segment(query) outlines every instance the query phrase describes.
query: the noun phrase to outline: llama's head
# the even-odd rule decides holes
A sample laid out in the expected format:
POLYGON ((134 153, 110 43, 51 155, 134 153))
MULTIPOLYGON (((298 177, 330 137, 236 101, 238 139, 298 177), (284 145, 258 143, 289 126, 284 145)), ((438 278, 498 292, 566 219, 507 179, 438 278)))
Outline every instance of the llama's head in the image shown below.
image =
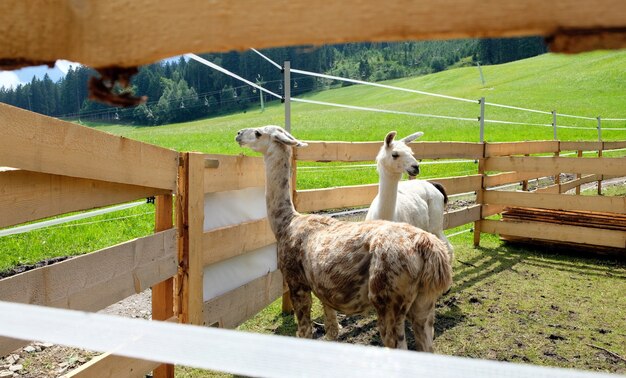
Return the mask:
POLYGON ((414 157, 411 148, 407 144, 422 136, 424 132, 417 132, 406 137, 400 140, 394 140, 397 131, 390 131, 387 135, 376 159, 378 172, 380 173, 401 174, 405 172, 412 176, 419 174, 419 166, 418 162, 414 157))
POLYGON ((246 146, 253 150, 264 154, 271 150, 275 146, 305 147, 307 144, 298 140, 285 130, 278 126, 269 125, 267 126, 256 128, 248 128, 239 130, 235 139, 241 146, 246 146))

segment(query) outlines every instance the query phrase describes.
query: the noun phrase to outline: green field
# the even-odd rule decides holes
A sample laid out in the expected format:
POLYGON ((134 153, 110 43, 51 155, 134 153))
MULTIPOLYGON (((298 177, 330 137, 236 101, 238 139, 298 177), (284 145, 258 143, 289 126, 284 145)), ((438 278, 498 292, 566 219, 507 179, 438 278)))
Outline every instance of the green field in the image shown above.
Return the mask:
MULTIPOLYGON (((549 111, 554 109, 562 113, 592 117, 600 115, 605 118, 626 118, 626 51, 613 52, 596 52, 571 56, 550 54, 502 65, 482 67, 487 85, 481 86, 477 69, 473 67, 460 68, 425 76, 385 82, 390 85, 469 99, 477 99, 484 96, 488 102, 549 111)), ((292 103, 292 133, 298 138, 305 140, 382 141, 389 130, 397 130, 401 137, 417 131, 425 131, 422 141, 479 141, 479 121, 463 121, 385 114, 298 103, 292 103)), ((242 149, 233 141, 236 130, 270 124, 284 125, 284 112, 282 104, 274 100, 262 113, 257 107, 244 113, 186 123, 154 127, 135 127, 115 125, 99 125, 97 129, 181 151, 233 154, 255 154, 249 150, 242 149)), ((356 85, 307 95, 306 99, 342 104, 417 113, 463 117, 477 119, 480 110, 478 103, 468 103, 415 94, 365 86, 356 85)), ((342 185, 378 183, 378 177, 374 167, 355 167, 331 171, 303 170, 298 173, 298 189, 306 189, 342 185)), ((486 123, 484 140, 493 142, 502 141, 551 140, 554 134, 551 127, 530 126, 486 123)), ((552 123, 552 116, 509 109, 487 106, 484 117, 488 120, 548 124, 552 123)), ((449 165, 423 165, 421 178, 463 175, 477 172, 474 163, 449 165)), ((559 129, 558 134, 560 140, 597 140, 597 130, 559 129)), ((626 140, 626 130, 612 131, 608 128, 626 128, 626 121, 604 121, 602 140, 626 140)), ((597 121, 558 117, 557 125, 596 128, 597 121)), ((312 163, 299 163, 299 166, 316 165, 312 163)), ((348 166, 344 163, 324 164, 348 166)))
MULTIPOLYGON (((561 113, 591 117, 626 118, 626 51, 598 52, 568 56, 550 54, 506 64, 482 67, 487 85, 481 86, 476 68, 470 67, 451 70, 425 76, 384 82, 391 85, 476 100, 484 96, 489 102, 547 111, 556 110, 561 113)), ((310 140, 381 141, 389 130, 397 130, 401 136, 420 130, 425 132, 424 141, 479 141, 479 122, 459 121, 374 113, 297 103, 292 103, 292 132, 297 138, 310 140)), ((152 127, 101 126, 97 129, 183 151, 236 154, 244 151, 233 143, 234 133, 241 128, 284 123, 283 106, 275 101, 262 113, 257 109, 251 109, 245 113, 181 124, 152 127)), ((419 113, 474 118, 479 116, 478 103, 466 103, 409 93, 362 86, 351 86, 308 95, 307 99, 360 106, 419 113)), ((552 140, 552 128, 546 127, 486 124, 485 141, 552 140)), ((552 122, 552 116, 486 106, 485 119, 548 124, 552 122)), ((559 140, 597 140, 597 130, 559 129, 559 140)), ((556 124, 584 127, 596 127, 596 121, 558 118, 556 124)), ((604 140, 626 139, 626 131, 606 131, 602 132, 604 140)), ((626 121, 616 122, 604 122, 603 128, 626 127, 626 121)))
MULTIPOLYGON (((486 235, 480 248, 471 247, 471 234, 465 233, 451 239, 456 249, 455 282, 452 292, 439 302, 436 350, 444 354, 625 373, 626 365, 593 345, 624 355, 626 304, 624 300, 626 266, 617 260, 553 255, 536 248, 520 248, 504 244, 494 236, 486 235)), ((425 76, 392 81, 386 84, 472 99, 485 98, 490 102, 591 117, 626 118, 626 51, 588 53, 570 56, 550 54, 502 65, 482 67, 487 85, 481 85, 476 67, 462 68, 425 76)), ((56 227, 0 238, 0 271, 57 256, 85 253, 151 233, 153 226, 153 205, 146 204, 136 208, 56 227)), ((478 122, 459 121, 364 112, 295 103, 292 107, 292 134, 304 140, 381 141, 389 130, 396 130, 402 136, 418 131, 425 131, 424 141, 479 141, 478 122)), ((233 139, 236 131, 242 128, 284 123, 283 106, 272 101, 263 112, 255 108, 244 113, 180 124, 150 127, 115 125, 91 125, 100 130, 178 150, 230 154, 254 154, 237 146, 233 139)), ((473 118, 479 115, 479 105, 361 86, 350 86, 305 96, 312 100, 401 111, 473 118)), ((298 189, 379 182, 374 167, 351 167, 347 163, 326 164, 332 169, 298 171, 298 189)), ((552 129, 548 127, 488 124, 485 133, 486 141, 552 140, 552 129)), ((241 330, 294 335, 294 317, 282 315, 276 302, 243 326, 241 330)), ((486 106, 486 120, 550 124, 552 116, 486 106)), ((474 161, 447 165, 423 165, 421 178, 473 174, 477 168, 474 161)), ((559 140, 597 140, 597 130, 559 129, 559 140)), ((626 131, 608 130, 612 128, 626 128, 626 121, 612 122, 604 121, 602 140, 626 140, 626 131)), ((558 117, 558 125, 596 127, 596 121, 558 117)), ((177 371, 179 376, 203 376, 207 374, 184 368, 177 371)), ((605 193, 624 196, 623 187, 605 193)), ((625 156, 624 150, 604 156, 625 156)), ((318 305, 315 316, 318 322, 321 313, 318 305)), ((307 163, 299 166, 308 167, 317 164, 307 163)), ((371 343, 376 343, 374 330, 371 343)))

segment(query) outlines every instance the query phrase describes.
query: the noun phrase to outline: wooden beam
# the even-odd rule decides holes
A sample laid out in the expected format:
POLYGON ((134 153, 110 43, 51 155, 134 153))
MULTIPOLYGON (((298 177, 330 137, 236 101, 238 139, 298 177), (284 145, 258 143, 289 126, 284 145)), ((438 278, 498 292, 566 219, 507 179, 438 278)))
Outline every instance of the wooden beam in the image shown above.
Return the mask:
POLYGON ((481 175, 477 175, 461 176, 457 177, 439 178, 428 179, 427 181, 432 182, 438 182, 444 186, 448 195, 479 191, 481 188, 481 182, 482 180, 481 175))
MULTIPOLYGON (((176 230, 171 229, 61 262, 29 271, 0 280, 0 300, 87 311, 96 311, 121 300, 133 294, 138 293, 176 273, 176 230)), ((0 356, 11 351, 11 346, 5 346, 4 342, 0 340, 0 356)))
POLYGON ((372 201, 378 193, 378 184, 371 184, 367 185, 362 185, 338 187, 297 191, 294 201, 296 210, 300 212, 309 212, 327 209, 334 209, 351 207, 366 206, 370 205, 372 201))
POLYGON ((18 0, 0 3, 0 58, 4 66, 14 66, 21 61, 32 64, 67 59, 94 67, 137 66, 188 52, 221 52, 246 49, 250 46, 265 48, 284 46, 333 44, 346 42, 524 36, 533 35, 553 36, 553 52, 585 49, 618 48, 626 43, 620 38, 626 25, 622 15, 626 13, 626 5, 620 0, 598 0, 588 3, 572 0, 505 2, 487 3, 477 0, 422 1, 418 4, 411 0, 396 0, 381 7, 375 2, 321 0, 313 6, 306 0, 241 2, 217 0, 208 8, 203 0, 188 0, 182 3, 154 2, 150 0, 93 2, 80 6, 70 0, 55 0, 44 2, 35 7, 18 0), (350 22, 345 22, 344 14, 351 14, 350 22), (283 30, 296 30, 290 34, 283 30), (298 17, 306 12, 307 17, 298 17))
POLYGON ((449 229, 457 227, 462 225, 480 220, 481 216, 481 205, 472 205, 465 208, 444 213, 444 229, 449 229))
POLYGON ((481 177, 480 189, 476 193, 476 204, 481 205, 480 211, 479 220, 474 222, 473 233, 473 244, 476 248, 480 243, 481 231, 481 220, 484 216, 482 213, 482 205, 484 202, 483 198, 485 191, 485 172, 486 170, 485 165, 486 159, 484 158, 486 145, 487 144, 483 143, 483 152, 482 154, 483 158, 479 159, 478 168, 478 172, 481 177))
POLYGON ((560 151, 576 151, 580 150, 587 151, 596 151, 602 148, 602 142, 582 141, 569 142, 562 141, 560 144, 560 151))
POLYGON ((559 148, 559 141, 525 141, 523 142, 490 143, 486 143, 485 148, 485 157, 531 154, 542 153, 551 153, 558 152, 559 148))
MULTIPOLYGON (((368 184, 366 185, 361 185, 337 187, 296 191, 294 202, 297 210, 301 212, 307 212, 330 209, 365 206, 369 206, 378 193, 378 184, 368 184)), ((428 179, 431 182, 438 182, 444 186, 448 195, 475 191, 480 188, 481 175, 472 175, 470 176, 428 179)))
POLYGON ((606 150, 621 149, 626 148, 626 141, 614 141, 612 142, 603 142, 603 146, 602 149, 606 151, 606 150))
POLYGON ((626 214, 626 197, 575 196, 560 194, 519 192, 497 191, 486 191, 483 198, 485 203, 519 207, 528 207, 549 209, 605 212, 621 214, 626 214))
POLYGON ((509 221, 505 222, 492 220, 481 220, 482 232, 530 238, 535 239, 560 241, 592 245, 596 245, 619 248, 626 248, 626 233, 621 231, 565 225, 561 225, 543 222, 515 222, 509 221))
MULTIPOLYGON (((204 183, 206 170, 204 166, 205 155, 197 153, 183 153, 182 158, 183 163, 179 179, 179 186, 182 193, 178 207, 180 215, 177 219, 177 228, 184 231, 179 238, 179 270, 177 279, 178 307, 181 322, 198 325, 202 324, 203 284, 203 235, 204 213, 204 183)), ((223 167, 221 160, 219 168, 223 167)))
MULTIPOLYGON (((323 162, 336 161, 350 162, 367 161, 374 161, 381 147, 383 142, 342 142, 308 141, 309 146, 305 148, 296 149, 295 154, 297 160, 302 161, 319 161, 323 162)), ((456 142, 420 142, 409 144, 416 158, 421 159, 457 158, 476 159, 480 157, 482 152, 482 144, 478 143, 456 142)))
MULTIPOLYGON (((166 320, 174 317, 174 278, 170 277, 152 287, 152 320, 166 320)), ((155 233, 173 228, 173 200, 172 195, 161 195, 156 198, 155 203, 155 233)), ((149 370, 153 370, 153 378, 174 378, 175 370, 174 365, 168 364, 163 364, 149 370)))
POLYGON ((0 161, 6 166, 39 172, 149 187, 171 190, 176 190, 176 173, 178 161, 178 152, 95 130, 90 128, 34 113, 4 104, 0 104, 0 126, 2 124, 0 142, 0 161))
POLYGON ((245 222, 237 225, 224 227, 209 231, 203 234, 203 266, 207 266, 271 244, 276 242, 276 240, 270 226, 267 218, 245 222))
POLYGON ((485 177, 485 187, 487 188, 513 183, 518 183, 524 180, 529 180, 551 175, 553 173, 547 172, 505 172, 499 174, 487 175, 485 177))
POLYGON ((169 193, 169 190, 114 183, 20 170, 0 171, 0 210, 0 228, 75 211, 91 209, 139 199, 161 194, 169 193))
POLYGON ((578 187, 581 185, 594 181, 596 181, 603 178, 603 176, 599 175, 587 175, 577 179, 563 183, 561 183, 559 187, 559 191, 560 193, 564 193, 568 191, 573 188, 578 187))
POLYGON ((158 367, 162 363, 150 361, 117 356, 107 353, 105 353, 95 357, 83 365, 62 376, 65 378, 80 378, 105 377, 145 378, 147 373, 158 367))
POLYGON ((204 303, 204 324, 208 326, 218 326, 222 328, 234 328, 248 319, 252 317, 261 310, 266 307, 283 294, 283 278, 279 269, 250 282, 240 287, 204 303))
POLYGON ((554 157, 494 157, 486 159, 486 165, 485 169, 488 171, 521 171, 530 172, 534 171, 541 172, 549 171, 554 172, 591 173, 606 175, 626 176, 626 158, 576 158, 554 157))
POLYGON ((205 193, 244 189, 250 187, 261 187, 265 186, 265 170, 263 158, 240 155, 235 156, 221 155, 205 155, 203 157, 220 161, 218 168, 208 168, 203 170, 204 180, 203 188, 205 193))

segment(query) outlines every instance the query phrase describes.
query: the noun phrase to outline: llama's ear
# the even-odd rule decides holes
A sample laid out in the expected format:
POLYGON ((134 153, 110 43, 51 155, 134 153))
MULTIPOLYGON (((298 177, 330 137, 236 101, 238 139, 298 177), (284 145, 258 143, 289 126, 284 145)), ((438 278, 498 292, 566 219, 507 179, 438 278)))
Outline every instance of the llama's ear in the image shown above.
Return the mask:
POLYGON ((275 133, 274 136, 275 140, 283 144, 294 147, 304 147, 308 146, 308 144, 300 141, 295 138, 290 134, 284 130, 280 130, 280 132, 275 133))
POLYGON ((385 138, 384 142, 386 147, 390 147, 397 133, 396 131, 390 131, 385 138))
POLYGON ((407 144, 413 141, 418 138, 422 137, 425 134, 422 132, 417 132, 415 133, 410 135, 400 140, 406 144, 407 144))

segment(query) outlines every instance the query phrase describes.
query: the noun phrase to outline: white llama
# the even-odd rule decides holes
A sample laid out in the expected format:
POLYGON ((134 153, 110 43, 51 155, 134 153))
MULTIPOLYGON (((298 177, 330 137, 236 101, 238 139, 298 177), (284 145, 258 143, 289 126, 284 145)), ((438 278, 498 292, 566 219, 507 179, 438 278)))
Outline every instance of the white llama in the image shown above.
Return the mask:
POLYGON ((423 132, 414 133, 400 140, 394 141, 396 131, 391 131, 387 135, 376 159, 379 176, 379 191, 372 203, 366 216, 366 220, 380 219, 408 223, 434 234, 447 245, 451 259, 453 255, 453 247, 443 232, 444 209, 447 202, 447 194, 441 184, 420 180, 399 181, 405 171, 412 176, 419 174, 419 165, 411 149, 407 144, 422 136, 423 132))
POLYGON ((277 126, 241 129, 236 136, 237 142, 263 154, 266 171, 266 195, 268 218, 278 244, 278 264, 289 287, 298 325, 297 336, 312 338, 311 307, 311 291, 317 296, 324 306, 326 335, 332 339, 337 338, 338 326, 335 310, 348 314, 362 313, 373 307, 378 314, 378 328, 385 346, 407 349, 404 326, 406 317, 410 320, 415 334, 417 350, 432 351, 435 300, 450 287, 452 280, 451 263, 444 244, 433 235, 408 224, 384 221, 346 222, 319 215, 302 215, 295 211, 291 196, 290 183, 292 148, 307 146, 277 126))

